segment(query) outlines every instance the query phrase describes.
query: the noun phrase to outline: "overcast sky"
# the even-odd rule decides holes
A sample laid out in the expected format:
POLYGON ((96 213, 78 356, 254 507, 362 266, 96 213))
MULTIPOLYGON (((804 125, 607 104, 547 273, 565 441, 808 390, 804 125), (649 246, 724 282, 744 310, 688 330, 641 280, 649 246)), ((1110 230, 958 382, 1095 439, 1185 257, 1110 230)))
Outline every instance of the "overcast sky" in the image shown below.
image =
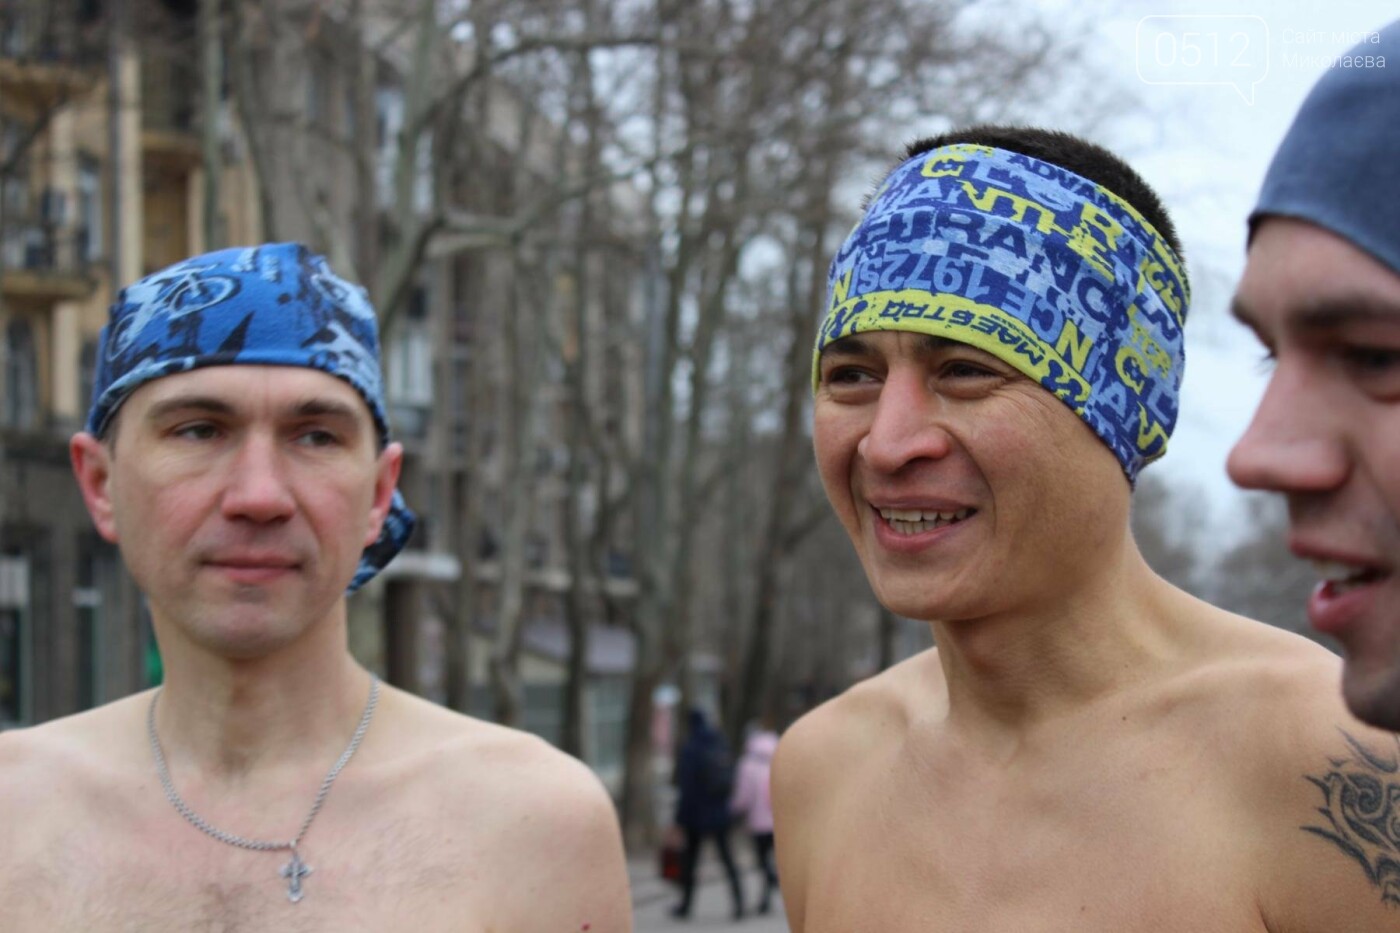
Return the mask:
MULTIPOLYGON (((1115 3, 1112 13, 1098 20, 1089 50, 1107 74, 1131 90, 1141 109, 1105 126, 1101 141, 1123 153, 1164 198, 1182 237, 1194 286, 1194 299, 1187 327, 1187 365, 1180 423, 1165 458, 1149 469, 1178 486, 1195 485, 1204 495, 1205 514, 1217 541, 1237 525, 1241 496, 1229 483, 1223 467, 1230 446, 1244 429, 1266 382, 1261 351, 1251 335, 1227 316, 1229 298, 1244 262, 1245 221, 1270 159, 1306 93, 1334 57, 1345 54, 1358 37, 1400 17, 1400 4, 1375 0, 1331 0, 1327 2, 1154 2, 1115 3), (1238 86, 1205 82, 1236 79, 1238 86)), ((1400 80, 1400 61, 1387 63, 1400 80)))

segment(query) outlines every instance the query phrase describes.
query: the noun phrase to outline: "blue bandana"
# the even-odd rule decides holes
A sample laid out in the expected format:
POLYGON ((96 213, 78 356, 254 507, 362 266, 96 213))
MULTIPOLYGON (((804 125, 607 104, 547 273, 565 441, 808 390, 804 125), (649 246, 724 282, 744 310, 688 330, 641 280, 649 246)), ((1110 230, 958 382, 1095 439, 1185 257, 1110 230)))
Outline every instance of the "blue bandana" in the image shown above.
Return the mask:
MULTIPOLYGON (((146 277, 122 290, 109 310, 109 322, 100 335, 93 400, 86 427, 91 434, 101 437, 117 409, 136 388, 152 380, 204 366, 242 364, 312 367, 347 381, 360 393, 369 408, 383 444, 389 441, 378 355, 377 318, 362 289, 334 275, 323 258, 299 244, 287 243, 217 251, 188 259, 146 277)), ((377 573, 404 547, 416 521, 397 489, 379 538, 365 550, 347 592, 354 592, 377 573)))
POLYGON ((995 356, 1041 384, 1078 414, 1115 454, 1132 483, 1144 465, 1162 456, 1176 421, 1184 363, 1183 326, 1190 297, 1182 264, 1173 250, 1137 210, 1110 191, 1064 168, 1020 154, 977 145, 950 145, 911 158, 891 173, 834 259, 830 272, 828 313, 817 337, 812 368, 816 388, 821 351, 834 340, 865 331, 908 331, 956 340, 995 356))
POLYGON ((1323 75, 1305 100, 1268 169, 1256 207, 1249 220, 1251 233, 1264 216, 1279 215, 1312 222, 1350 241, 1400 275, 1400 111, 1400 24, 1398 20, 1354 47, 1323 75))

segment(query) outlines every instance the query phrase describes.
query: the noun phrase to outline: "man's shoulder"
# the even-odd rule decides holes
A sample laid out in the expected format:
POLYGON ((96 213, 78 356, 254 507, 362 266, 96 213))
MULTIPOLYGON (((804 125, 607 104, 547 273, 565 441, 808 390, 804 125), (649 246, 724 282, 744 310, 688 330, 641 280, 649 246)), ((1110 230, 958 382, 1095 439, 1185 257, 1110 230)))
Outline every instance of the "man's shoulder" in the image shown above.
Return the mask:
POLYGON ((1219 616, 1211 620, 1210 637, 1162 693, 1163 707, 1185 715, 1202 737, 1214 735, 1235 749, 1228 762, 1252 780, 1264 777, 1258 772, 1306 760, 1337 737, 1337 725, 1352 720, 1343 703, 1340 690, 1342 662, 1336 654, 1299 634, 1214 609, 1219 616))
POLYGON ((114 730, 128 728, 142 700, 138 695, 111 702, 96 708, 33 726, 0 732, 0 783, 21 774, 31 776, 34 771, 53 772, 54 778, 66 774, 78 774, 101 765, 101 751, 111 741, 114 730))
MULTIPOLYGON (((0 733, 0 839, 6 839, 5 827, 35 827, 36 821, 57 820, 82 812, 111 777, 134 764, 113 737, 120 730, 131 728, 131 719, 140 701, 130 697, 98 708, 34 726, 0 733), (62 801, 62 806, 54 806, 54 801, 62 801)), ((38 835, 28 832, 20 834, 34 840, 38 835)), ((0 845, 12 854, 12 847, 0 845)))
POLYGON ((1328 721, 1345 714, 1340 695, 1341 658, 1302 635, 1239 616, 1220 612, 1222 618, 1216 636, 1206 648, 1191 674, 1192 681, 1206 703, 1229 704, 1234 718, 1247 717, 1262 725, 1271 720, 1298 725, 1328 721))
POLYGON ((914 717, 937 711, 941 705, 946 707, 946 695, 936 649, 930 649, 860 682, 805 714, 784 733, 774 758, 774 783, 791 785, 795 777, 810 778, 835 774, 826 765, 869 760, 881 749, 896 746, 907 733, 914 717))
POLYGON ((437 784, 436 793, 479 800, 484 796, 509 809, 518 804, 546 812, 566 812, 581 807, 610 809, 610 801, 599 780, 586 765, 535 735, 472 717, 399 691, 393 691, 399 715, 396 724, 405 732, 398 740, 399 752, 417 763, 415 777, 437 784))
POLYGON ((1218 717, 1210 736, 1241 814, 1251 814, 1238 828, 1255 848, 1254 864, 1270 866, 1261 879, 1258 900, 1266 917, 1288 917, 1297 930, 1342 929, 1364 931, 1394 929, 1400 901, 1400 876, 1394 868, 1395 826, 1400 825, 1400 738, 1357 721, 1347 709, 1341 694, 1341 658, 1300 636, 1261 626, 1262 631, 1247 632, 1238 659, 1218 662, 1210 672, 1218 717))
POLYGON ((523 916, 536 916, 542 909, 536 892, 551 890, 551 909, 570 910, 584 905, 612 928, 621 929, 628 899, 620 830, 612 802, 599 779, 586 765, 536 736, 458 713, 394 689, 390 694, 396 736, 392 752, 401 757, 383 776, 399 785, 412 785, 416 792, 407 796, 420 804, 436 824, 468 826, 478 850, 489 853, 489 873, 505 899, 523 916))

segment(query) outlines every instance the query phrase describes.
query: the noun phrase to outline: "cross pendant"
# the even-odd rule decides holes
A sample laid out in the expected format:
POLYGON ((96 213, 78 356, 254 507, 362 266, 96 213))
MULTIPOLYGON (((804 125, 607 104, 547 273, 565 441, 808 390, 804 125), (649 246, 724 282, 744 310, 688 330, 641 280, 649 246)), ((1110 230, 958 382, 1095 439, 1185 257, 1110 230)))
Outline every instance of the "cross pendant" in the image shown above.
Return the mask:
POLYGON ((297 851, 293 847, 290 861, 280 869, 281 877, 286 878, 288 883, 287 893, 289 901, 293 903, 299 902, 303 897, 302 879, 312 873, 313 869, 301 860, 297 851))

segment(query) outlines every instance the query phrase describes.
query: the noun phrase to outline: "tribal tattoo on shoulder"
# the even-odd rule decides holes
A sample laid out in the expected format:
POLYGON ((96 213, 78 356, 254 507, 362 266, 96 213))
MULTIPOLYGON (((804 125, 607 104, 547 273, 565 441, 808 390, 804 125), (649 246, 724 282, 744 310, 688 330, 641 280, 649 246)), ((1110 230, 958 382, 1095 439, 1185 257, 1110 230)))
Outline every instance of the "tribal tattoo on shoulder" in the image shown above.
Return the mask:
POLYGON ((1361 865, 1371 883, 1377 887, 1384 903, 1400 908, 1400 735, 1393 736, 1394 746, 1378 752, 1339 728, 1349 748, 1349 755, 1329 759, 1330 768, 1323 774, 1304 776, 1322 793, 1323 801, 1316 811, 1321 817, 1320 825, 1305 825, 1299 828, 1329 841, 1361 865))

